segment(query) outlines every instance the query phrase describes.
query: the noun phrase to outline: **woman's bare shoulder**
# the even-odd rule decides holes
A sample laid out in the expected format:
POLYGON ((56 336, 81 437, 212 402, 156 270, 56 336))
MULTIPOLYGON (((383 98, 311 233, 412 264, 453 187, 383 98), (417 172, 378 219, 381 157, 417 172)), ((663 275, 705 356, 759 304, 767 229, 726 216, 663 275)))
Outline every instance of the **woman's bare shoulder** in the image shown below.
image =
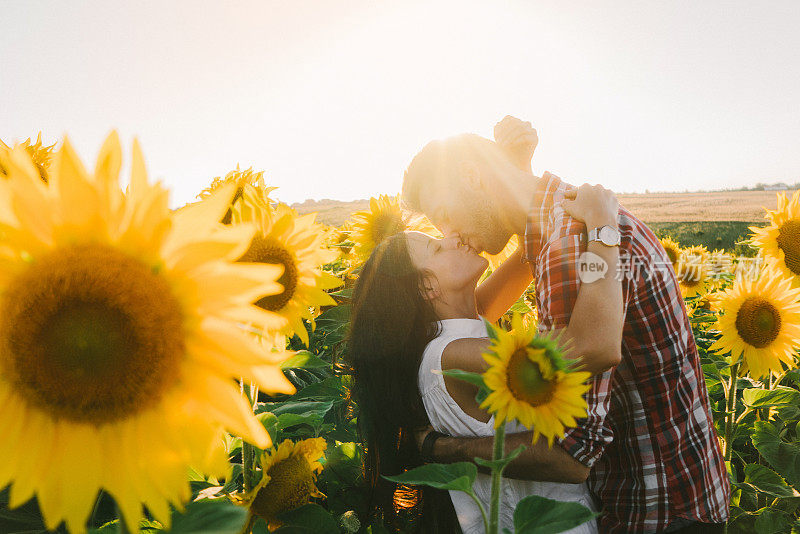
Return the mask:
POLYGON ((482 354, 488 347, 490 343, 489 338, 461 338, 452 341, 446 346, 442 354, 441 366, 443 370, 452 369, 460 369, 466 371, 478 373, 482 373, 489 367, 482 356, 482 354))

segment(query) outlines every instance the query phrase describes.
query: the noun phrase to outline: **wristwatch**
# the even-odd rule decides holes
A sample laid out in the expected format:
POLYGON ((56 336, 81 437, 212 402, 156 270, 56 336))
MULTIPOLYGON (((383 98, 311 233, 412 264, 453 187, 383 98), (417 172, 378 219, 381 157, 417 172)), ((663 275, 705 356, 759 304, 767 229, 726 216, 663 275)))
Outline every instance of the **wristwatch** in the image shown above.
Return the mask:
POLYGON ((603 226, 594 228, 588 232, 588 242, 597 241, 606 246, 619 246, 621 242, 621 236, 619 230, 609 225, 605 225, 603 226))

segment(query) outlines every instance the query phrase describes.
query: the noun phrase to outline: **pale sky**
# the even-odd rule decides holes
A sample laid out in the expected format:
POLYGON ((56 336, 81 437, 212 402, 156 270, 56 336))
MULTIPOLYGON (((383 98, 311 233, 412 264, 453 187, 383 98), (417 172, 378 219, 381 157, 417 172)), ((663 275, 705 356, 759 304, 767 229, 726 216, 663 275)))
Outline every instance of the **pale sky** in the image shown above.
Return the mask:
POLYGON ((142 142, 149 172, 172 188, 174 207, 190 201, 213 178, 239 165, 264 170, 267 183, 279 187, 276 197, 289 203, 310 198, 353 199, 400 191, 403 169, 427 141, 467 131, 491 137, 493 124, 508 113, 533 122, 541 141, 532 165, 537 175, 548 169, 571 183, 598 182, 618 192, 671 191, 726 188, 765 182, 800 180, 800 1, 526 1, 380 2, 359 0, 298 2, 105 1, 75 2, 4 0, 0 5, 0 140, 21 140, 41 130, 49 142, 67 134, 90 168, 104 137, 117 128, 129 153, 134 135, 142 142))

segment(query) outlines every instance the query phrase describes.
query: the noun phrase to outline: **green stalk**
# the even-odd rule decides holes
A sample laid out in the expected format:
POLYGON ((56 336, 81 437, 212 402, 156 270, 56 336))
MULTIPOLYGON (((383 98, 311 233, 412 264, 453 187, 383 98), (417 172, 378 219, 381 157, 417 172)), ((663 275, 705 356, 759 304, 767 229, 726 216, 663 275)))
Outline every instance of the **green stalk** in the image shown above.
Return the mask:
MULTIPOLYGON (((253 482, 255 477, 255 466, 256 448, 242 439, 242 458, 243 488, 245 493, 250 492, 254 486, 253 482)), ((246 396, 252 409, 255 405, 258 395, 258 388, 255 384, 250 384, 249 388, 245 387, 243 382, 241 382, 243 392, 246 396)))
MULTIPOLYGON (((491 494, 489 527, 488 534, 499 534, 499 514, 502 468, 493 466, 491 476, 491 494)), ((505 426, 503 423, 495 432, 494 440, 493 461, 497 462, 504 457, 505 426)))
MULTIPOLYGON (((726 462, 730 462, 732 455, 732 439, 735 425, 734 420, 736 415, 735 410, 736 392, 737 388, 738 372, 740 364, 738 362, 730 367, 730 371, 731 377, 729 385, 726 391, 726 404, 725 427, 725 441, 724 458, 726 462)), ((728 534, 728 522, 726 522, 724 528, 724 534, 728 534)))
POLYGON ((725 444, 724 457, 726 461, 730 461, 732 456, 732 439, 735 425, 734 422, 735 414, 738 373, 740 362, 731 366, 730 370, 731 378, 729 386, 726 392, 726 408, 725 431, 725 444))
POLYGON ((485 532, 489 532, 489 525, 486 514, 484 506, 474 493, 475 492, 471 491, 466 494, 471 497, 478 507, 481 513, 484 525, 485 532))

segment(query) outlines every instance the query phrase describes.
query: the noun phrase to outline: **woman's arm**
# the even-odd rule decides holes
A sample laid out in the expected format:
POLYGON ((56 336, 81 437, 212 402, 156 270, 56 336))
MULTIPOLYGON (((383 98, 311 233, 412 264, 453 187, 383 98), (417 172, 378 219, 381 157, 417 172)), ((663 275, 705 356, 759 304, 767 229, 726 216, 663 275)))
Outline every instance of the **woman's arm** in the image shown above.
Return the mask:
MULTIPOLYGON (((521 261, 523 247, 521 243, 515 252, 494 271, 475 291, 476 301, 479 314, 491 322, 496 322, 513 305, 526 289, 532 280, 530 265, 521 261)), ((515 166, 532 175, 531 160, 538 143, 538 134, 529 122, 507 115, 494 126, 495 142, 515 166)))
POLYGON ((517 301, 532 281, 532 276, 530 264, 521 262, 522 246, 521 244, 514 253, 495 270, 476 288, 475 294, 478 313, 488 321, 494 323, 517 301))

